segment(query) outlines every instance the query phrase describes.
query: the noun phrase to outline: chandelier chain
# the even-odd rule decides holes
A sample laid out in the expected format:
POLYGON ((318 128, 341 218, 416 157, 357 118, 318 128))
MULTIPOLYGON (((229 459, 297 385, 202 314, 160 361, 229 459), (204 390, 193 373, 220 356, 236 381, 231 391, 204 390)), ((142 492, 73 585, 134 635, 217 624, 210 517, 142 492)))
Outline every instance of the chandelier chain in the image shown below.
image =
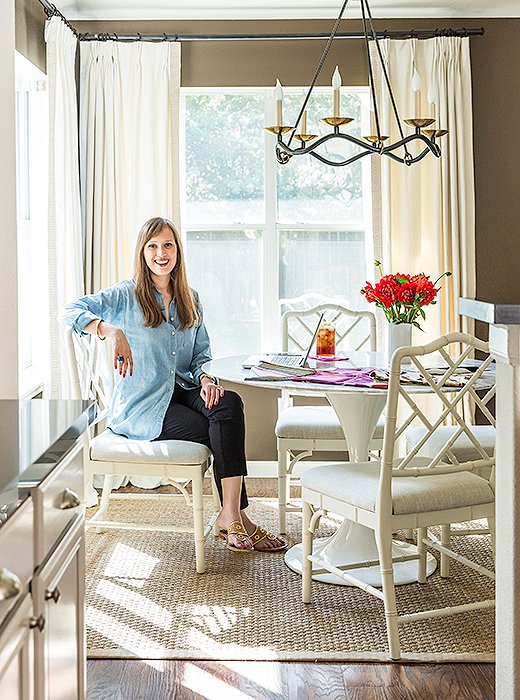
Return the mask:
POLYGON ((361 5, 362 9, 362 18, 364 37, 364 42, 366 51, 369 73, 369 82, 372 99, 377 138, 380 143, 381 140, 381 130, 375 85, 374 75, 369 45, 368 35, 366 25, 366 19, 364 5, 362 1, 361 5))
MULTIPOLYGON (((361 0, 362 7, 366 7, 372 34, 374 39, 386 85, 388 90, 395 118, 400 134, 401 140, 404 140, 405 138, 397 107, 391 86, 386 66, 377 35, 370 8, 368 4, 367 0, 361 0)), ((408 152, 406 144, 404 145, 405 153, 408 157, 411 157, 408 152)))
MULTIPOLYGON (((332 29, 331 33, 325 46, 321 57, 316 69, 308 91, 305 98, 295 123, 295 130, 297 129, 304 111, 310 98, 313 89, 321 71, 340 24, 343 15, 349 1, 350 0, 344 0, 344 3, 332 29)), ((294 132, 290 136, 288 142, 288 146, 291 144, 294 132)))

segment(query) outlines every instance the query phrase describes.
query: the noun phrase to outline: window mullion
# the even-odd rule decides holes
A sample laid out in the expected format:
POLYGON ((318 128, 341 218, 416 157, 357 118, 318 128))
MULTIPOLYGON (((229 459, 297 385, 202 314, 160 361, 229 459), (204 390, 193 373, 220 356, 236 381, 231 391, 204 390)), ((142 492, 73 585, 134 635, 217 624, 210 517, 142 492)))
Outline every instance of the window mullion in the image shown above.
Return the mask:
MULTIPOLYGON (((271 135, 266 133, 264 139, 265 164, 264 169, 266 226, 263 244, 263 271, 262 280, 263 284, 262 327, 262 350, 270 350, 280 347, 280 330, 278 297, 279 299, 277 209, 276 192, 277 181, 276 174, 277 164, 271 135)), ((265 103, 265 124, 274 123, 274 95, 273 90, 266 90, 265 103)))

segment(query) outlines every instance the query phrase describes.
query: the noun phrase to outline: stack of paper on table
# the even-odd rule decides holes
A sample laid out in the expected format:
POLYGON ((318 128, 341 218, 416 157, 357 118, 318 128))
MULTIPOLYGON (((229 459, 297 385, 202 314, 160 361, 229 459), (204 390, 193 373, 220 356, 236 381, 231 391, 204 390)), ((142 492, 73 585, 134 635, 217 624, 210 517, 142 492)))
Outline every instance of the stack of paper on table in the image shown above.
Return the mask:
POLYGON ((315 373, 315 369, 296 367, 285 367, 267 362, 262 362, 250 368, 251 374, 244 379, 248 381, 280 381, 298 378, 303 379, 315 373))
MULTIPOLYGON (((306 381, 326 384, 356 386, 372 388, 388 388, 389 374, 387 370, 376 368, 332 368, 317 371, 310 376, 294 376, 290 378, 294 381, 306 381)), ((442 382, 442 377, 432 379, 444 387, 460 388, 465 385, 472 375, 466 374, 448 378, 442 382)), ((410 384, 427 385, 427 380, 418 372, 404 370, 401 374, 401 383, 410 384)))
POLYGON ((288 377, 296 377, 313 375, 316 371, 315 369, 307 367, 295 366, 288 366, 266 361, 260 361, 256 367, 262 370, 276 371, 282 373, 288 377))
POLYGON ((292 381, 305 381, 337 385, 348 385, 375 388, 387 388, 388 384, 388 373, 374 368, 332 368, 328 370, 317 371, 310 376, 304 377, 292 377, 292 381))

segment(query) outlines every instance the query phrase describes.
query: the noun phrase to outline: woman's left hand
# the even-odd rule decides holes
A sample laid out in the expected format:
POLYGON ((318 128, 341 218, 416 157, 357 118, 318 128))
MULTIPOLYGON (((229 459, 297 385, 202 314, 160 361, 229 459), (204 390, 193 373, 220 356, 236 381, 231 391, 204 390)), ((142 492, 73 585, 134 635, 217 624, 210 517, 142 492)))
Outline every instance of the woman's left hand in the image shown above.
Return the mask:
POLYGON ((205 406, 210 409, 214 406, 218 405, 220 397, 224 395, 224 390, 219 384, 214 384, 209 377, 203 377, 201 381, 202 387, 201 385, 200 396, 205 402, 205 406))

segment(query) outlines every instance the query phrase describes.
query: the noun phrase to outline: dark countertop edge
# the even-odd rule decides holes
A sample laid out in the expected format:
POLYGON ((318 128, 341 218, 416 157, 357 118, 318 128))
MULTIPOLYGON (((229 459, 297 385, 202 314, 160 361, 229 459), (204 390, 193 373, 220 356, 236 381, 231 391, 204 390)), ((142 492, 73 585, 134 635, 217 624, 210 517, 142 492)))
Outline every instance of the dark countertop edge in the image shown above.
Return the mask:
POLYGON ((32 489, 52 472, 60 461, 73 449, 78 439, 88 427, 96 418, 98 409, 96 401, 87 402, 83 410, 64 431, 61 436, 57 437, 49 447, 11 482, 7 483, 0 489, 0 493, 17 490, 19 498, 15 500, 10 504, 4 504, 7 508, 6 513, 2 513, 0 508, 0 529, 31 495, 32 489), (43 467, 44 471, 34 475, 37 479, 31 481, 26 478, 31 476, 31 472, 43 467), (24 484, 24 474, 26 479, 24 484))
POLYGON ((500 324, 515 325, 520 324, 520 304, 495 304, 475 299, 459 298, 459 314, 465 316, 491 324, 500 324))
MULTIPOLYGON (((95 401, 91 401, 68 427, 62 435, 57 437, 55 441, 37 458, 33 461, 32 465, 36 465, 44 463, 55 464, 66 456, 74 446, 77 439, 95 419, 97 412, 97 405, 95 401)), ((31 465, 28 465, 29 470, 31 465)))

